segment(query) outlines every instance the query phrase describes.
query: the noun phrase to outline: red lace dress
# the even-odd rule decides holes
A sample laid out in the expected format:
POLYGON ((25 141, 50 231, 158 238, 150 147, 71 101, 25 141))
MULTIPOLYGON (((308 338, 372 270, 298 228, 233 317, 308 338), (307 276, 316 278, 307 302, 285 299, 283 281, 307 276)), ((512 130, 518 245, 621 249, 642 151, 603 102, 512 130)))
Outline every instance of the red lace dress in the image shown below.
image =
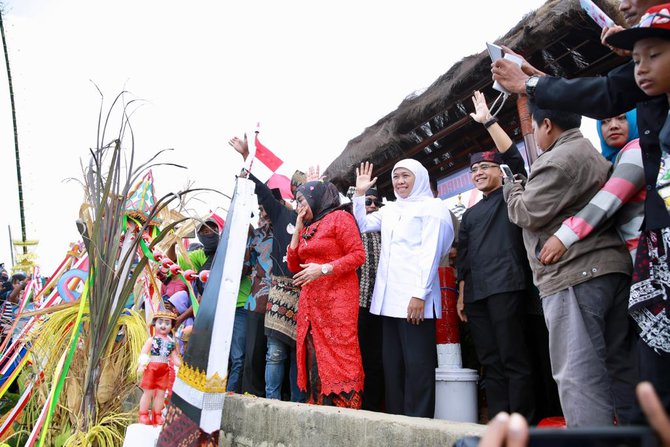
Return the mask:
POLYGON ((332 272, 319 278, 303 287, 300 294, 297 321, 297 352, 298 386, 306 391, 309 378, 309 403, 330 404, 360 408, 360 392, 363 387, 364 376, 357 332, 359 289, 356 269, 365 262, 365 253, 353 215, 340 210, 332 212, 302 231, 297 249, 288 249, 287 260, 289 269, 294 273, 302 270, 300 264, 315 263, 332 265, 332 272), (315 383, 319 392, 314 392, 315 383), (318 370, 318 378, 313 376, 318 370))

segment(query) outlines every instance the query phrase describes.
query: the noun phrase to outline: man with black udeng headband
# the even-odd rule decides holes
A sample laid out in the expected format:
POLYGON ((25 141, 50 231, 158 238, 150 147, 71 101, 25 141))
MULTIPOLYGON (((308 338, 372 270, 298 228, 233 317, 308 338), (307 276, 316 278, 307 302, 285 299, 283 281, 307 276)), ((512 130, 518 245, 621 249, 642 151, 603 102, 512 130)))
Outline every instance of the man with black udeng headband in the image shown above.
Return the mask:
MULTIPOLYGON (((573 112, 597 119, 604 119, 637 108, 638 124, 646 182, 645 218, 634 268, 631 298, 651 289, 661 290, 664 297, 670 294, 670 284, 665 275, 651 275, 647 272, 662 272, 668 269, 667 260, 651 259, 647 252, 662 252, 670 235, 670 215, 656 188, 662 153, 659 144, 659 133, 668 115, 668 103, 666 95, 649 97, 637 86, 634 76, 635 63, 631 61, 610 71, 607 76, 566 79, 546 75, 524 60, 521 67, 507 60, 501 59, 492 64, 493 79, 497 81, 510 92, 531 96, 538 107, 573 112), (653 246, 653 241, 657 242, 664 247, 653 246), (654 268, 649 267, 650 263, 656 264, 654 268), (641 250, 644 244, 647 249, 641 250)), ((666 409, 670 410, 670 301, 664 299, 660 305, 651 297, 647 302, 648 317, 645 324, 637 321, 641 337, 638 347, 639 380, 648 380, 653 384, 666 409)), ((619 8, 630 27, 636 25, 647 9, 666 2, 647 0, 621 0, 619 8)), ((606 46, 605 39, 624 28, 616 26, 603 29, 601 39, 606 46)), ((617 49, 619 55, 630 55, 617 49)), ((634 419, 642 421, 641 413, 634 419)))
POLYGON ((517 147, 490 113, 483 94, 477 91, 472 98, 476 110, 470 116, 486 128, 498 150, 474 153, 470 157, 471 178, 474 185, 483 195, 483 199, 465 211, 460 224, 456 266, 458 271, 459 294, 457 308, 459 318, 469 324, 478 359, 485 368, 484 383, 490 417, 502 411, 519 413, 532 422, 535 418, 535 410, 531 361, 524 334, 527 307, 530 297, 526 288, 529 281, 530 273, 523 242, 521 228, 510 222, 502 193, 503 177, 500 164, 507 164, 514 174, 526 175, 524 161, 517 147))

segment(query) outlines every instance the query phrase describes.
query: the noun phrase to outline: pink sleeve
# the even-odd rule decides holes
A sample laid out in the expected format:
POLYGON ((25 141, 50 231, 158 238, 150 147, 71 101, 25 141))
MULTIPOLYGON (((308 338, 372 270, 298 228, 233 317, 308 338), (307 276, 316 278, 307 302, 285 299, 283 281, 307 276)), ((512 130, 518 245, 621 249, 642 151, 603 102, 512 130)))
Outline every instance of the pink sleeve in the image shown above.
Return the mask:
POLYGON ((573 216, 566 218, 561 226, 554 235, 559 238, 564 245, 569 248, 572 244, 587 237, 592 231, 616 213, 621 207, 632 199, 643 187, 645 183, 644 171, 639 140, 635 139, 630 142, 622 149, 617 162, 610 177, 600 190, 583 209, 573 216))

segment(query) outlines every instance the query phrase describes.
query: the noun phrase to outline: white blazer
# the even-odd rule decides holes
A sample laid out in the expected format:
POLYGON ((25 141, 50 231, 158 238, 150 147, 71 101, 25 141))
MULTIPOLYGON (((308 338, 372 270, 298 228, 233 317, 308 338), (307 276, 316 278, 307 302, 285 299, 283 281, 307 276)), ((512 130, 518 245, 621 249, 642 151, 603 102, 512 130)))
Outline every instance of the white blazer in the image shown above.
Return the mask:
POLYGON ((438 271, 440 258, 448 253, 454 238, 453 225, 446 205, 439 199, 428 199, 399 206, 397 202, 389 203, 378 211, 366 215, 364 195, 352 198, 354 215, 361 232, 381 231, 381 253, 370 310, 373 314, 399 318, 407 318, 407 307, 412 296, 425 300, 424 318, 441 318, 441 296, 438 271))

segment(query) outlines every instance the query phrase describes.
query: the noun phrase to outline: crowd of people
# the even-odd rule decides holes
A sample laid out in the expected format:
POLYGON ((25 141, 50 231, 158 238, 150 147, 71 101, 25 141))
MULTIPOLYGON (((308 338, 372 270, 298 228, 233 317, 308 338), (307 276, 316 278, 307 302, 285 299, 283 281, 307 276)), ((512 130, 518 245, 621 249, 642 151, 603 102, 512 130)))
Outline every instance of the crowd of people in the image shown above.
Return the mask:
MULTIPOLYGON (((350 201, 346 201, 332 183, 322 181, 311 169, 306 177, 297 172, 292 181, 296 209, 285 202, 278 190, 271 190, 251 173, 243 173, 256 184, 261 220, 249 243, 252 289, 265 282, 264 303, 253 323, 256 328, 246 333, 247 355, 262 360, 258 352, 265 352, 265 389, 247 383, 235 391, 279 399, 283 388, 292 401, 305 402, 429 417, 434 414, 436 351, 434 318, 440 315, 440 290, 437 269, 440 260, 448 253, 454 234, 450 213, 442 201, 434 198, 427 170, 414 160, 404 160, 393 169, 393 179, 396 201, 383 205, 374 186, 371 164, 361 165, 356 186, 350 201), (263 232, 267 248, 260 250, 255 242, 258 232, 263 232), (265 257, 272 260, 257 273, 258 259, 265 257), (288 385, 282 388, 285 370, 289 371, 288 385), (411 271, 411 279, 405 279, 403 272, 411 271)), ((246 159, 249 154, 247 139, 233 138, 229 144, 246 159)), ((257 361, 245 373, 260 378, 263 361, 257 361)), ((257 308, 259 296, 249 296, 257 308)))
MULTIPOLYGON (((470 181, 482 198, 467 209, 459 221, 437 195, 436 181, 418 160, 402 159, 391 168, 390 177, 394 197, 381 198, 373 165, 366 160, 355 169, 356 179, 346 197, 316 169, 294 172, 289 194, 272 188, 244 168, 239 175, 253 182, 258 203, 257 224, 249 226, 232 331, 226 391, 272 399, 432 418, 436 408, 436 319, 442 318, 442 289, 438 272, 443 265, 456 269, 457 313, 476 354, 486 409, 481 421, 491 420, 480 446, 526 446, 529 428, 548 415, 562 415, 568 428, 651 425, 665 446, 670 447, 670 190, 670 3, 651 0, 620 0, 620 9, 628 25, 603 28, 601 43, 628 61, 603 76, 567 79, 543 73, 510 48, 503 49, 517 60, 500 58, 491 64, 492 79, 511 93, 526 96, 538 157, 529 167, 520 150, 489 109, 484 93, 473 92, 471 120, 482 125, 496 147, 469 155, 470 181), (582 115, 596 119, 599 148, 581 134, 582 115)), ((202 298, 206 283, 200 276, 191 283, 163 268, 159 275, 164 308, 153 316, 154 335, 145 341, 138 371, 143 375, 140 422, 162 422, 163 391, 168 388, 169 363, 178 366, 192 334, 195 300, 202 298)), ((165 255, 185 271, 210 271, 226 222, 213 213, 196 226, 197 243, 176 242, 165 255)), ((16 334, 19 303, 33 285, 24 273, 9 274, 0 263, 0 343, 16 334)), ((247 137, 230 139, 229 144, 245 162, 250 154, 247 137)))
MULTIPOLYGON (((670 95, 670 3, 624 0, 619 4, 630 28, 615 27, 603 29, 602 42, 630 61, 602 77, 568 80, 546 75, 525 61, 520 66, 497 60, 492 66, 493 78, 511 92, 528 95, 535 141, 543 153, 533 165, 529 179, 517 178, 502 185, 509 220, 521 228, 534 282, 539 289, 548 333, 552 370, 568 426, 608 426, 615 420, 620 424, 642 423, 644 412, 666 446, 670 441, 670 424, 667 414, 670 404, 670 328, 667 277, 670 215, 664 198, 659 194, 659 171, 670 148, 670 119, 667 114, 670 95), (578 131, 582 114, 597 119, 603 157, 596 156, 590 143, 578 131), (635 385, 644 380, 638 387, 639 404, 635 399, 635 385)), ((509 418, 504 411, 491 427, 514 423, 515 440, 506 444, 525 445, 528 437, 520 415, 509 418)), ((506 437, 490 435, 485 445, 504 445, 506 437)))
MULTIPOLYGON (((550 415, 562 415, 568 428, 651 425, 665 447, 670 445, 670 270, 667 259, 670 246, 670 4, 652 0, 620 0, 620 9, 629 27, 603 28, 601 43, 629 61, 602 76, 568 79, 547 75, 507 48, 521 63, 502 58, 491 64, 492 78, 511 93, 526 96, 538 157, 529 167, 519 149, 492 113, 482 92, 473 92, 471 120, 482 125, 496 147, 469 156, 471 182, 482 198, 463 213, 460 222, 437 195, 436 181, 417 159, 399 160, 389 172, 394 198, 381 199, 373 164, 364 161, 356 169, 356 180, 346 197, 314 168, 292 175, 290 193, 272 188, 245 169, 239 174, 254 183, 258 202, 257 225, 249 225, 232 331, 226 391, 274 399, 432 418, 436 408, 436 320, 442 316, 442 288, 437 270, 446 264, 456 269, 457 313, 478 361, 485 406, 481 421, 491 420, 479 446, 523 446, 529 443, 529 428, 550 415), (582 115, 597 119, 598 149, 581 132, 582 115)), ((169 388, 169 363, 178 366, 192 334, 195 300, 201 297, 207 284, 201 275, 191 283, 163 268, 159 275, 164 308, 153 316, 154 335, 145 341, 140 360, 141 386, 140 423, 162 423, 163 391, 169 388)), ((165 255, 183 270, 210 271, 224 228, 224 220, 212 213, 196 227, 197 242, 175 244, 165 255)), ((17 309, 34 284, 24 273, 9 274, 0 263, 0 343, 21 330, 17 309)), ((246 137, 230 139, 229 144, 246 162, 250 151, 246 137)))
POLYGON ((0 273, 0 283, 2 288, 0 291, 0 331, 2 340, 11 335, 9 332, 12 327, 17 316, 19 303, 21 294, 28 284, 29 280, 28 276, 22 272, 15 273, 10 276, 3 264, 0 273))
MULTIPOLYGON (((602 43, 632 60, 601 77, 568 80, 544 74, 524 60, 521 65, 502 58, 492 65, 493 78, 511 92, 527 96, 539 157, 528 170, 520 151, 489 110, 483 93, 474 92, 472 119, 485 127, 496 147, 490 151, 470 154, 471 181, 484 198, 464 212, 459 226, 443 201, 435 197, 427 169, 412 158, 398 161, 390 173, 395 200, 381 201, 372 164, 364 162, 356 170, 356 183, 349 201, 317 172, 296 173, 290 183, 295 205, 247 171, 240 173, 254 182, 259 203, 258 226, 250 229, 233 334, 228 390, 264 397, 433 418, 437 359, 434 320, 442 315, 438 268, 455 248, 458 293, 457 314, 467 324, 482 371, 489 415, 517 413, 534 425, 542 415, 537 388, 543 362, 547 365, 568 427, 628 425, 645 422, 634 388, 642 381, 651 382, 666 411, 670 410, 670 280, 667 254, 670 247, 670 214, 658 187, 659 169, 670 149, 670 3, 622 0, 620 7, 630 28, 616 27, 603 29, 602 43), (580 132, 582 114, 596 119, 601 148, 597 149, 580 132), (541 316, 537 338, 528 335, 529 315, 541 316)), ((203 246, 189 253, 191 267, 198 271, 210 265, 223 224, 212 219, 200 226, 197 235, 203 246)), ((186 292, 166 278, 166 297, 179 312, 178 327, 192 323, 187 299, 173 298, 186 292)), ((230 139, 229 144, 246 160, 249 155, 247 137, 230 139)))

